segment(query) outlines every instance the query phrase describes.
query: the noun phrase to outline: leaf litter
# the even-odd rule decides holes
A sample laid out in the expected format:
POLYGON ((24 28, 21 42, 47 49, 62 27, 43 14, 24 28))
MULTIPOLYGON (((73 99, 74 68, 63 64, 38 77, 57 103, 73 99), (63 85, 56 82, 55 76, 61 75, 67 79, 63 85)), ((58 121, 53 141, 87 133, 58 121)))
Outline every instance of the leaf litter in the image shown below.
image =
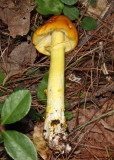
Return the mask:
MULTIPOLYGON (((114 109, 114 85, 113 81, 114 79, 113 75, 114 71, 113 64, 113 32, 113 17, 112 12, 110 9, 112 3, 105 0, 103 5, 98 5, 98 0, 96 6, 91 5, 86 12, 87 16, 91 14, 98 19, 98 28, 94 31, 83 31, 80 27, 78 28, 79 36, 79 44, 73 52, 68 54, 65 59, 67 68, 65 72, 66 79, 65 98, 68 102, 69 106, 65 109, 72 112, 75 118, 67 122, 69 133, 69 138, 73 149, 69 155, 56 155, 48 148, 46 143, 43 138, 43 131, 42 122, 33 121, 34 125, 35 135, 39 140, 36 146, 39 156, 46 160, 46 158, 64 160, 75 159, 86 159, 84 160, 93 159, 98 159, 103 160, 108 158, 106 147, 108 148, 111 158, 114 151, 114 113, 109 114, 104 117, 98 119, 76 131, 80 126, 95 118, 100 116, 114 109), (69 76, 73 75, 74 79, 69 76), (77 82, 77 77, 80 78, 77 82)), ((41 112, 45 112, 46 105, 41 103, 41 101, 37 99, 37 87, 40 83, 44 75, 49 69, 49 63, 50 59, 36 52, 29 37, 29 41, 26 36, 30 36, 29 31, 33 33, 32 26, 40 24, 47 18, 34 12, 32 12, 35 6, 32 0, 26 1, 21 0, 13 2, 12 0, 4 1, 6 0, 1 0, 0 7, 0 18, 2 21, 0 27, 5 29, 0 31, 1 35, 1 45, 0 68, 5 76, 4 83, 3 81, 4 86, 0 86, 6 88, 7 90, 0 98, 0 103, 4 102, 7 96, 11 94, 17 86, 22 86, 26 89, 30 89, 32 96, 32 109, 39 113, 41 112), (26 74, 27 69, 40 69, 40 73, 36 75, 26 74), (20 36, 26 37, 21 41, 20 36)), ((3 147, 1 147, 1 158, 8 157, 3 147)), ((31 135, 31 131, 27 133, 24 133, 31 135)), ((84 0, 82 6, 85 5, 85 1, 84 0)), ((33 140, 34 142, 34 135, 33 140)))
POLYGON ((7 64, 4 64, 4 66, 7 72, 13 71, 14 70, 21 70, 22 68, 22 66, 30 64, 33 64, 36 58, 37 54, 35 49, 32 43, 33 42, 22 42, 21 44, 14 48, 12 52, 11 52, 7 58, 7 64))
POLYGON ((34 1, 32 0, 26 0, 22 1, 24 0, 15 1, 15 2, 14 4, 12 0, 4 1, 6 0, 1 0, 0 7, 0 19, 2 19, 4 23, 8 25, 8 29, 10 33, 10 37, 11 35, 14 39, 16 36, 17 35, 21 35, 21 36, 25 35, 29 32, 30 26, 30 12, 33 10, 34 6, 34 1))
MULTIPOLYGON (((109 4, 107 0, 99 0, 101 1, 97 0, 94 2, 96 3, 94 3, 90 5, 89 6, 87 10, 87 13, 92 16, 94 17, 98 16, 96 17, 103 18, 106 13, 108 10, 110 6, 110 2, 109 4)), ((81 3, 86 6, 88 1, 89 0, 80 0, 81 3)))

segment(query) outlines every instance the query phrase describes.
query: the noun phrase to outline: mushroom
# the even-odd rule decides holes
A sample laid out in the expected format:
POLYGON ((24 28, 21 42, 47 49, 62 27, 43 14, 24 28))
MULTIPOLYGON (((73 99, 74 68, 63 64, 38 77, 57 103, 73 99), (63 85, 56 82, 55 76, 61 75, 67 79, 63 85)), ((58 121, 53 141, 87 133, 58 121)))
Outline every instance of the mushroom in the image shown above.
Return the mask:
POLYGON ((50 66, 48 83, 47 96, 47 101, 46 116, 44 124, 44 137, 48 142, 49 147, 54 150, 59 152, 64 153, 64 151, 68 152, 72 149, 67 141, 68 134, 66 132, 67 125, 66 124, 64 113, 65 109, 64 100, 64 71, 65 53, 69 52, 75 48, 78 42, 78 35, 77 31, 75 27, 72 23, 66 16, 60 15, 56 15, 49 19, 44 25, 40 27, 34 32, 33 39, 33 43, 35 47, 39 52, 44 54, 50 56, 51 59, 50 66))

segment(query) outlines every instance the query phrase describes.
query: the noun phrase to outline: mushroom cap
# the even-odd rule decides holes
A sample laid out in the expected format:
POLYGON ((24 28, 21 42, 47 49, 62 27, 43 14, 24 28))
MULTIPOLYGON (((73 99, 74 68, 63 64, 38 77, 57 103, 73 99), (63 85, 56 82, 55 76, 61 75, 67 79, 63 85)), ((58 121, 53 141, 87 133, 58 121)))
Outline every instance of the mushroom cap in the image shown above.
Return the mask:
POLYGON ((62 31, 64 34, 64 40, 63 45, 64 43, 65 53, 66 53, 74 49, 76 46, 78 42, 78 34, 76 29, 72 22, 65 16, 61 15, 56 15, 54 16, 47 21, 44 25, 40 27, 34 32, 32 41, 35 46, 35 47, 39 52, 44 54, 46 55, 50 55, 51 39, 52 32, 56 30, 58 31, 62 31))

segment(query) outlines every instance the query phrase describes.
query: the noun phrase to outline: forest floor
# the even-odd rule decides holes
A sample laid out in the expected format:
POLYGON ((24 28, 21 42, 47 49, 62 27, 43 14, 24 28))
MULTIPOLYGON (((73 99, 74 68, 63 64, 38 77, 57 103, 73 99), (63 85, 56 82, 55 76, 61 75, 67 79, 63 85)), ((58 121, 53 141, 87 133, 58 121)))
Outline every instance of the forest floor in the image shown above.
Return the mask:
MULTIPOLYGON (((85 31, 78 25, 77 29, 79 36, 79 42, 77 47, 71 52, 65 56, 65 100, 67 104, 66 109, 67 113, 72 113, 70 118, 68 117, 67 122, 68 128, 69 138, 68 138, 72 146, 72 150, 69 154, 65 153, 64 155, 55 155, 52 151, 51 159, 68 160, 112 160, 114 156, 114 86, 114 49, 113 38, 114 28, 113 24, 114 16, 113 12, 110 7, 105 16, 101 19, 97 19, 98 26, 96 30, 92 31, 85 31)), ((21 28, 15 24, 11 29, 11 24, 5 23, 11 18, 11 14, 8 10, 8 3, 5 7, 7 14, 7 20, 4 17, 0 22, 0 51, 1 49, 0 58, 0 70, 4 73, 5 77, 3 84, 0 89, 5 92, 0 96, 0 104, 2 104, 10 94, 11 94, 17 89, 22 88, 30 90, 32 97, 32 103, 31 107, 35 110, 35 113, 40 113, 46 109, 46 104, 42 104, 41 101, 37 97, 37 89, 43 78, 45 74, 49 71, 50 61, 50 57, 41 54, 37 52, 32 43, 31 40, 32 33, 36 26, 44 24, 48 17, 44 17, 38 14, 32 7, 28 6, 29 10, 29 13, 23 17, 23 21, 28 18, 29 19, 30 27, 26 28, 21 28), (19 31, 22 33, 21 36, 17 36, 19 31)), ((18 130, 29 136, 32 139, 33 130, 35 125, 44 121, 39 118, 39 120, 33 117, 29 117, 22 120, 15 125, 9 127, 12 129, 18 130)), ((11 159, 6 152, 3 144, 1 144, 0 149, 0 160, 11 159)), ((24 16, 18 13, 17 20, 18 22, 19 16, 24 16)), ((75 25, 76 21, 73 22, 75 25)))

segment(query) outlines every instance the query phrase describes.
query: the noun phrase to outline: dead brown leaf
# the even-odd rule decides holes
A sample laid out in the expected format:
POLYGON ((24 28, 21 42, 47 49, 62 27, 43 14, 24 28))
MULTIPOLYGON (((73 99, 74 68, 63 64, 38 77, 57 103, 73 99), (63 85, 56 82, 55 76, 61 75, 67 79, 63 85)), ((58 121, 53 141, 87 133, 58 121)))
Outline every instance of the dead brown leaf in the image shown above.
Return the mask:
MULTIPOLYGON (((105 118, 104 120, 100 120, 101 123, 104 127, 105 128, 109 130, 114 131, 114 113, 106 117, 105 118)), ((114 100, 112 99, 108 101, 103 105, 102 110, 102 111, 109 110, 114 110, 114 100)))
POLYGON ((8 29, 10 33, 10 37, 11 35, 14 39, 16 36, 16 35, 20 35, 22 36, 27 34, 29 30, 30 26, 30 12, 33 10, 34 6, 33 7, 34 1, 32 0, 20 0, 19 3, 15 4, 14 4, 12 0, 7 0, 9 1, 3 0, 1 0, 0 5, 0 19, 2 19, 4 23, 8 25, 8 29))
MULTIPOLYGON (((114 129, 113 124, 114 126, 114 113, 108 115, 104 118, 100 119, 99 120, 92 128, 91 127, 93 124, 93 123, 90 124, 85 127, 81 134, 83 135, 83 134, 87 132, 90 127, 92 129, 89 130, 88 137, 94 136, 94 140, 99 143, 104 144, 105 144, 107 140, 108 142, 109 143, 113 145, 114 143, 114 135, 113 133, 114 129), (105 142, 104 140, 105 138, 105 142)), ((86 109, 79 109, 79 118, 78 116, 79 121, 77 122, 79 122, 79 126, 80 126, 88 122, 91 118, 93 119, 100 116, 105 112, 108 112, 110 110, 114 110, 114 100, 112 99, 110 100, 108 100, 103 106, 101 110, 98 110, 96 113, 96 108, 92 107, 94 108, 86 109)), ((75 119, 73 118, 72 120, 67 122, 68 128, 68 129, 71 133, 75 127, 75 119)), ((80 131, 77 131, 77 135, 79 132, 80 131)), ((80 136, 81 138, 81 135, 80 136)))
MULTIPOLYGON (((96 0, 96 3, 93 5, 89 5, 88 10, 87 8, 87 13, 92 16, 94 16, 92 17, 96 16, 100 18, 103 18, 105 14, 108 10, 110 6, 110 3, 109 5, 107 0, 96 0)), ((80 0, 83 5, 86 5, 88 1, 89 0, 80 0)))
POLYGON ((52 153, 50 149, 48 147, 43 135, 43 124, 45 123, 40 123, 40 124, 34 127, 33 140, 34 144, 39 155, 45 160, 49 160, 52 153))
POLYGON ((33 45, 31 41, 31 43, 25 42, 23 42, 15 48, 14 49, 7 58, 4 59, 4 61, 3 65, 7 72, 13 71, 17 71, 22 69, 22 67, 27 65, 28 63, 29 65, 34 63, 35 60, 37 55, 36 50, 33 45))

